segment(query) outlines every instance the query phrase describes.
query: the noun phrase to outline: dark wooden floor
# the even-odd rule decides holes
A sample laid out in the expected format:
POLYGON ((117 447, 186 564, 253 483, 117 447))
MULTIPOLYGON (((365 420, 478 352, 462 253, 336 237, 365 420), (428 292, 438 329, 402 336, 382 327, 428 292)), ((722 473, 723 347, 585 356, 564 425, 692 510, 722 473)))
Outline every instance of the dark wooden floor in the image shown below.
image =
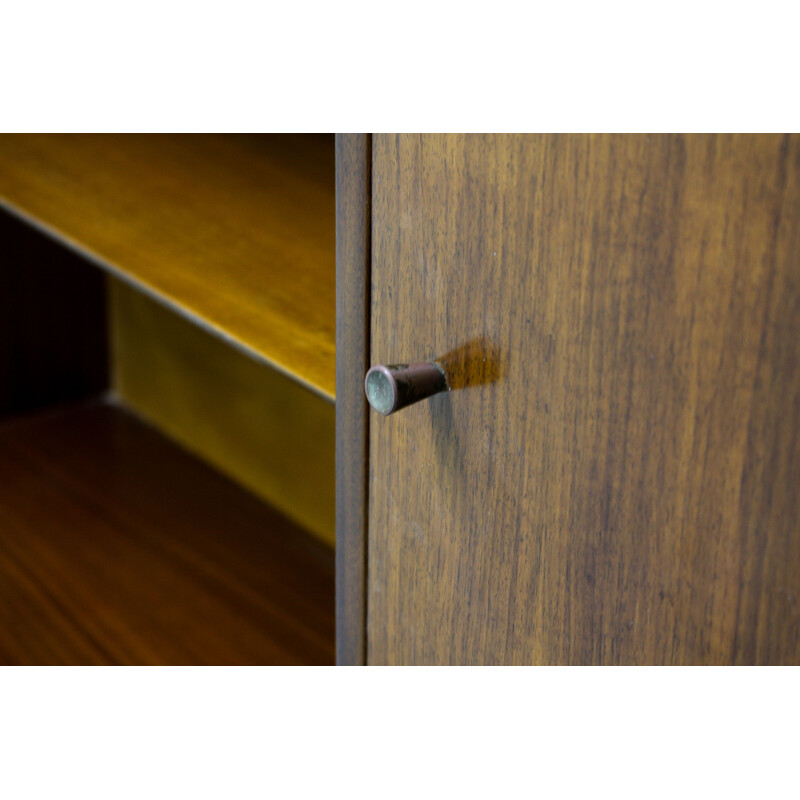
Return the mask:
POLYGON ((0 425, 0 662, 7 664, 325 664, 334 662, 334 595, 333 554, 275 512, 119 408, 94 403, 5 422, 0 425))

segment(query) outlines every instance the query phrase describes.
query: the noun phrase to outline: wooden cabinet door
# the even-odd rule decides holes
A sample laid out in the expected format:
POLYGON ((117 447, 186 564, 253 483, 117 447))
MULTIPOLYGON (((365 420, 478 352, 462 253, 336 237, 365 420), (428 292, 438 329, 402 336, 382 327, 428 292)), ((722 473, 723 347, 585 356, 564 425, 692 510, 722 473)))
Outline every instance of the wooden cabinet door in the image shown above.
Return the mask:
POLYGON ((456 389, 384 418, 370 411, 366 605, 367 661, 373 664, 621 664, 798 663, 800 655, 800 138, 791 136, 379 135, 372 139, 371 363, 443 359, 456 389))

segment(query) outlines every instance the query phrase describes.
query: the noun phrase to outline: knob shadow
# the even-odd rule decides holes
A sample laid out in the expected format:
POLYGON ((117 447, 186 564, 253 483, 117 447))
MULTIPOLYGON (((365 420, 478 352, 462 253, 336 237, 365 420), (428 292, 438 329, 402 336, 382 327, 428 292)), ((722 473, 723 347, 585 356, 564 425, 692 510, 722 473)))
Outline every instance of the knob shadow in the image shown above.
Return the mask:
POLYGON ((490 384, 500 381, 504 377, 505 365, 499 348, 485 337, 476 337, 435 360, 443 369, 450 389, 455 390, 490 384))

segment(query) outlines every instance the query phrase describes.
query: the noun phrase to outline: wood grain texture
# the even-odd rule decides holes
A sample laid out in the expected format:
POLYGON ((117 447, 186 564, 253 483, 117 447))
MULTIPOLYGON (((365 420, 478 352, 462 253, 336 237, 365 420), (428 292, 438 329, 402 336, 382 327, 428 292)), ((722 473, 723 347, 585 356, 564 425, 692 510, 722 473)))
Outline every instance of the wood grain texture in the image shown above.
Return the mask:
POLYGON ((333 554, 263 504, 128 415, 110 406, 87 406, 11 421, 0 426, 0 663, 9 664, 331 664, 334 657, 333 554))
POLYGON ((191 452, 205 460, 332 546, 335 534, 335 410, 332 403, 263 364, 256 362, 137 291, 111 278, 109 285, 111 342, 113 359, 112 385, 122 402, 191 452))
POLYGON ((367 407, 362 386, 363 377, 368 366, 369 348, 369 316, 371 153, 371 136, 364 134, 338 134, 336 139, 337 291, 336 480, 337 638, 337 665, 360 665, 366 663, 366 555, 367 533, 367 446, 369 433, 367 407))
POLYGON ((43 237, 28 226, 0 210, 0 382, 0 417, 31 411, 55 403, 72 401, 106 391, 108 384, 108 359, 105 306, 105 276, 68 251, 43 237))
POLYGON ((800 137, 736 135, 648 136, 380 136, 373 137, 372 362, 427 360, 452 352, 469 355, 458 362, 463 388, 370 424, 369 663, 604 664, 782 664, 800 660, 800 137))
POLYGON ((259 360, 263 360, 331 400, 335 389, 335 235, 334 156, 332 137, 315 135, 245 136, 221 135, 0 135, 0 204, 30 220, 106 268, 197 321, 259 360))

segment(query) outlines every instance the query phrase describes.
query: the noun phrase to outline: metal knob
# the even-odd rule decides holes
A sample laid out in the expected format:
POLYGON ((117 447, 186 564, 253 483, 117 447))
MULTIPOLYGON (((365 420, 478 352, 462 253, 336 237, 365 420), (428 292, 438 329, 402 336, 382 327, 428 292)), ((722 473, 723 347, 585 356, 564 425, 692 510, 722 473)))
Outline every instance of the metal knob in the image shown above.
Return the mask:
POLYGON ((444 371, 439 365, 433 362, 389 365, 376 365, 368 370, 365 380, 365 390, 368 401, 374 410, 384 415, 388 415, 400 409, 439 393, 449 390, 444 371))

